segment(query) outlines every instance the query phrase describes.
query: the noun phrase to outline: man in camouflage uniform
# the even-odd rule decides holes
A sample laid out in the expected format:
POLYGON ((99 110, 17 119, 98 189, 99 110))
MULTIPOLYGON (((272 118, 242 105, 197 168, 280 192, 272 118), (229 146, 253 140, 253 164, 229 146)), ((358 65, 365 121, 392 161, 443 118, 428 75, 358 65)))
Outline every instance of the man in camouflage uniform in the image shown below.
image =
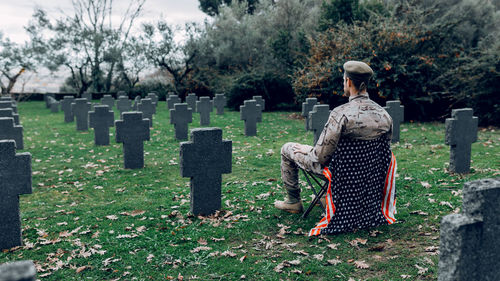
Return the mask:
POLYGON ((324 167, 328 165, 340 138, 351 138, 365 140, 372 140, 384 135, 390 140, 392 136, 392 120, 390 116, 381 106, 370 100, 366 90, 369 79, 373 74, 373 70, 365 63, 357 61, 349 61, 344 64, 344 93, 349 98, 349 102, 336 108, 331 112, 328 120, 315 146, 289 142, 283 145, 281 149, 281 173, 284 186, 288 194, 284 201, 276 201, 274 207, 292 213, 299 213, 304 211, 300 197, 300 188, 298 182, 298 167, 314 173, 323 178, 322 171, 324 167))

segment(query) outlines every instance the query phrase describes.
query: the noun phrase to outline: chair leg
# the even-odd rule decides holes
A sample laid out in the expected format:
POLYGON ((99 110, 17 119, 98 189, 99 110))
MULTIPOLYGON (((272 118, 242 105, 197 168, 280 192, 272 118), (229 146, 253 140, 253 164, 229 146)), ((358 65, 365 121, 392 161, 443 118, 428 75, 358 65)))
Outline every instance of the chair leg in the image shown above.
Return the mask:
MULTIPOLYGON (((308 172, 301 169, 306 179, 306 180, 311 187, 315 196, 313 200, 307 209, 301 217, 305 219, 312 210, 313 208, 324 195, 326 191, 327 185, 327 183, 322 184, 312 175, 308 172), (314 185, 310 182, 309 176, 317 183, 320 188, 319 192, 318 192, 314 189, 314 185)), ((324 206, 320 203, 321 208, 322 208, 324 212, 325 210, 324 206)))

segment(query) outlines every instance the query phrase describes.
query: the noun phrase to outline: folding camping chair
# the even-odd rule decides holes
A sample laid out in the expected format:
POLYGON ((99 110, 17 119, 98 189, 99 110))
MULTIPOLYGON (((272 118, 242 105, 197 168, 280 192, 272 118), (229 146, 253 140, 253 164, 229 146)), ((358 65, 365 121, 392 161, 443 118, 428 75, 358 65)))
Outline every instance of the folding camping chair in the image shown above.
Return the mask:
POLYGON ((318 179, 316 175, 299 167, 299 168, 303 173, 309 186, 310 186, 313 192, 315 197, 307 209, 301 217, 305 219, 312 210, 316 204, 320 203, 319 204, 323 210, 324 212, 326 208, 322 205, 320 200, 325 194, 327 192, 328 184, 329 183, 327 179, 318 179), (311 183, 311 178, 314 182, 314 185, 312 181, 311 183), (318 188, 318 192, 317 193, 316 188, 318 188), (320 180, 324 182, 322 184, 320 180), (316 183, 316 187, 315 189, 315 185, 316 183))

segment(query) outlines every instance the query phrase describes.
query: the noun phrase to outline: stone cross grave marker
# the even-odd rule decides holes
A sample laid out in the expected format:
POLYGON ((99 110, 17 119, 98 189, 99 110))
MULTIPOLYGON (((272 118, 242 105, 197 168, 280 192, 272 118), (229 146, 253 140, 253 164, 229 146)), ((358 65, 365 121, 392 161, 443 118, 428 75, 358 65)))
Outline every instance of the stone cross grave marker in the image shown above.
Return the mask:
POLYGON ((450 146, 450 164, 449 171, 457 173, 468 173, 470 169, 471 151, 471 144, 477 141, 478 118, 473 116, 473 110, 469 108, 462 109, 456 109, 452 110, 452 117, 446 119, 445 124, 446 131, 445 138, 445 144, 450 146))
POLYGON ((387 101, 385 106, 384 109, 388 112, 391 117, 393 121, 393 131, 391 143, 395 143, 400 141, 400 125, 404 120, 404 106, 400 105, 400 100, 395 100, 397 101, 387 101))
POLYGON ((0 109, 9 108, 11 108, 14 112, 15 113, 17 114, 18 112, 17 105, 16 105, 11 101, 0 101, 0 109))
POLYGON ((137 111, 138 104, 139 104, 141 100, 141 96, 137 95, 139 96, 137 96, 134 98, 134 102, 132 106, 132 110, 135 111, 137 111))
POLYGON ((213 103, 216 109, 216 114, 219 115, 223 115, 224 113, 224 107, 226 106, 227 100, 227 99, 224 94, 216 94, 213 100, 213 103))
POLYGON ((240 106, 240 120, 245 120, 245 136, 257 136, 257 122, 260 122, 261 118, 262 110, 260 105, 254 100, 244 100, 244 105, 240 106))
POLYGON ((109 109, 112 110, 115 104, 115 99, 110 95, 104 95, 102 99, 101 100, 101 104, 106 105, 108 105, 109 109))
POLYGON ((143 113, 143 118, 146 118, 150 120, 150 127, 153 127, 153 116, 156 112, 156 108, 151 99, 147 98, 143 98, 145 99, 142 99, 138 106, 137 112, 138 111, 139 111, 143 113))
POLYGON ((143 141, 150 141, 150 133, 149 120, 142 118, 142 112, 124 112, 122 115, 122 120, 115 121, 116 131, 116 143, 123 143, 124 161, 124 169, 139 169, 144 167, 144 146, 143 141))
POLYGON ((55 98, 55 94, 51 93, 48 93, 44 94, 44 99, 47 110, 48 109, 50 108, 49 100, 48 97, 50 97, 55 98))
POLYGON ((314 135, 314 145, 316 144, 324 128, 326 123, 328 120, 330 114, 329 105, 315 105, 312 110, 309 114, 309 118, 308 118, 310 123, 309 126, 310 130, 312 130, 314 135))
POLYGON ((89 118, 89 126, 94 129, 94 137, 95 145, 109 145, 110 142, 109 137, 109 128, 114 126, 114 112, 109 109, 108 105, 96 105, 93 111, 90 111, 88 116, 89 118))
POLYGON ((36 281, 36 268, 34 263, 30 260, 24 260, 22 261, 18 261, 6 263, 0 265, 0 280, 5 281, 36 281))
POLYGON ((14 120, 15 125, 20 125, 19 115, 13 112, 12 108, 3 108, 5 109, 0 109, 0 117, 13 118, 14 120))
POLYGON ((317 98, 307 98, 305 102, 302 103, 302 115, 305 119, 305 130, 307 131, 312 129, 309 126, 309 113, 317 103, 317 98))
POLYGON ((73 122, 74 120, 74 114, 72 110, 71 104, 74 103, 75 99, 73 96, 64 96, 64 97, 61 103, 61 109, 63 110, 64 114, 64 121, 67 123, 73 122))
POLYGON ((83 98, 77 98, 79 99, 75 99, 74 103, 71 104, 71 109, 74 114, 76 118, 76 130, 79 131, 87 131, 88 129, 88 113, 91 109, 91 104, 87 99, 83 98))
POLYGON ((174 108, 174 104, 179 103, 181 103, 181 99, 176 95, 174 94, 170 94, 167 100, 167 109, 169 109, 169 110, 174 108))
POLYGON ((151 92, 150 94, 149 92, 146 98, 150 98, 152 101, 152 102, 155 106, 156 107, 158 103, 158 95, 157 97, 156 93, 151 92))
MULTIPOLYGON (((252 99, 257 101, 257 102, 261 107, 261 111, 264 111, 265 109, 265 100, 261 97, 263 96, 253 96, 252 99)), ((259 122, 261 122, 260 120, 259 122)))
POLYGON ((0 231, 0 250, 22 245, 21 232, 21 223, 19 209, 19 195, 32 193, 31 154, 26 152, 16 154, 16 143, 12 140, 0 140, 0 231))
POLYGON ((174 109, 170 109, 170 124, 174 124, 175 130, 175 138, 178 140, 188 140, 188 123, 192 123, 192 112, 193 110, 189 107, 187 103, 178 103, 174 105, 174 109))
POLYGON ((91 102, 92 100, 92 94, 90 93, 83 93, 81 96, 81 98, 83 98, 87 99, 88 102, 91 102))
MULTIPOLYGON (((23 136, 23 127, 19 125, 15 125, 14 119, 12 118, 4 117, 0 117, 0 140, 14 140, 16 144, 16 149, 20 150, 24 149, 23 136)), ((0 153, 0 157, 2 156, 0 153)))
POLYGON ((196 102, 196 112, 200 113, 200 125, 203 126, 208 126, 210 123, 210 113, 212 112, 213 108, 213 101, 211 101, 209 97, 201 97, 199 101, 196 102))
POLYGON ((57 113, 59 112, 60 102, 53 98, 49 97, 50 109, 52 113, 57 113))
POLYGON ((130 111, 132 108, 132 101, 126 96, 120 96, 117 101, 117 108, 120 112, 120 115, 124 112, 130 111))
POLYGON ((500 218, 498 214, 500 210, 500 178, 495 179, 483 179, 465 183, 463 190, 463 205, 461 213, 444 216, 441 221, 440 234, 440 246, 439 273, 438 280, 442 281, 449 280, 458 281, 473 280, 477 281, 488 280, 497 280, 500 275, 500 218))
POLYGON ((186 102, 188 105, 193 111, 194 112, 196 112, 196 106, 197 98, 196 94, 192 93, 190 93, 186 98, 186 102))
POLYGON ((191 177, 190 183, 191 191, 190 195, 191 205, 191 212, 195 215, 210 215, 221 208, 221 185, 223 173, 231 173, 232 169, 232 141, 226 140, 222 140, 222 130, 219 128, 198 128, 191 130, 191 141, 180 143, 180 172, 182 177, 191 177))
POLYGON ((124 96, 128 98, 128 96, 126 92, 124 91, 118 91, 117 94, 118 99, 119 97, 124 96))

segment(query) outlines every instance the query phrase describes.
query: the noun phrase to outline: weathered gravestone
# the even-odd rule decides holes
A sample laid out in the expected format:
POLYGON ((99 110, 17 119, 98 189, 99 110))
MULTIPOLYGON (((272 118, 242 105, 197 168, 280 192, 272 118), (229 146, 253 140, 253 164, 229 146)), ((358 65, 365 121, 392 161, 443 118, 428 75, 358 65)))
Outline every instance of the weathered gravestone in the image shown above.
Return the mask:
POLYGON ((307 98, 305 102, 302 103, 302 115, 305 119, 305 130, 307 131, 312 129, 309 126, 309 114, 310 112, 317 103, 317 98, 307 98))
POLYGON ((157 106, 158 102, 158 97, 156 93, 150 92, 152 93, 148 93, 146 97, 147 98, 151 99, 153 104, 155 105, 155 108, 157 106))
POLYGON ((0 109, 0 117, 2 117, 13 118, 14 120, 15 125, 20 125, 19 115, 15 113, 14 113, 12 108, 3 108, 5 109, 0 109))
POLYGON ((150 141, 150 133, 149 120, 142 118, 142 112, 124 112, 122 115, 122 120, 115 121, 116 131, 116 143, 123 143, 124 161, 124 168, 129 169, 139 169, 144 167, 144 146, 143 141, 150 141))
POLYGON ((118 99, 117 104, 117 108, 120 112, 120 115, 124 113, 122 112, 126 112, 132 110, 132 101, 126 96, 120 96, 118 99))
POLYGON ((22 261, 18 261, 6 263, 0 265, 0 281, 36 281, 36 268, 34 263, 30 260, 24 260, 22 261))
POLYGON ((222 173, 231 173, 232 167, 232 142, 228 140, 222 140, 222 130, 219 128, 200 128, 191 130, 191 141, 180 143, 180 172, 182 177, 191 177, 190 181, 191 191, 190 195, 191 205, 191 212, 195 215, 210 215, 221 208, 221 189, 222 173))
POLYGON ((92 94, 90 93, 83 93, 81 96, 81 98, 87 99, 88 102, 91 102, 92 100, 92 94))
POLYGON ((392 138, 391 143, 395 143, 400 141, 400 125, 404 120, 404 106, 400 105, 400 100, 395 100, 397 101, 387 101, 385 106, 384 109, 388 112, 391 117, 393 121, 393 127, 392 138))
POLYGON ((26 152, 16 154, 16 143, 12 140, 0 140, 0 231, 0 250, 22 245, 21 230, 21 222, 19 210, 19 195, 32 193, 31 154, 26 152))
POLYGON ((108 105, 98 105, 94 107, 94 111, 89 112, 89 126, 94 129, 94 135, 95 145, 109 145, 110 141, 109 140, 109 127, 114 127, 114 112, 109 109, 108 105))
MULTIPOLYGON (((18 125, 15 125, 14 118, 2 117, 0 119, 0 140, 14 140, 16 144, 16 148, 20 150, 24 149, 23 138, 23 127, 18 125)), ((0 153, 0 157, 2 156, 0 153)))
POLYGON ((118 90, 117 95, 118 98, 123 96, 128 98, 128 96, 126 92, 124 91, 119 91, 118 90))
POLYGON ((51 108, 50 107, 49 99, 48 98, 50 97, 55 98, 55 94, 51 93, 47 93, 45 94, 44 95, 44 99, 46 106, 47 109, 51 108))
POLYGON ((329 105, 315 105, 312 110, 309 114, 309 118, 308 118, 310 123, 309 126, 310 130, 312 130, 314 135, 314 144, 312 145, 316 145, 317 141, 319 138, 328 120, 330 114, 329 105))
POLYGON ((477 141, 478 118, 473 116, 473 110, 469 108, 462 109, 456 109, 452 110, 452 117, 446 119, 445 124, 446 131, 445 138, 445 144, 450 146, 450 162, 449 171, 457 173, 468 173, 470 169, 471 151, 471 144, 477 141))
POLYGON ((13 113, 18 113, 17 105, 16 105, 11 101, 0 101, 0 109, 9 108, 10 108, 15 112, 13 113))
POLYGON ((200 125, 203 126, 208 126, 210 123, 210 113, 212 112, 213 108, 213 101, 211 101, 209 97, 201 97, 199 101, 196 102, 196 112, 200 113, 200 125))
POLYGON ((60 102, 53 98, 49 97, 50 109, 52 113, 58 113, 59 111, 60 102))
POLYGON ((73 122, 74 120, 74 114, 72 110, 71 104, 74 103, 75 99, 73 96, 64 96, 64 97, 61 103, 61 109, 63 110, 64 114, 64 121, 67 123, 73 122))
POLYGON ((447 215, 441 220, 440 235, 440 244, 439 275, 438 280, 443 281, 448 280, 459 281, 472 280, 476 281, 489 280, 499 280, 500 274, 500 215, 500 178, 495 179, 486 179, 469 182, 464 184, 462 213, 447 215))
POLYGON ((261 118, 262 110, 260 105, 254 100, 244 100, 244 105, 240 106, 240 119, 245 121, 245 136, 257 136, 257 122, 260 122, 261 118))
POLYGON ((88 113, 91 109, 91 104, 87 99, 83 98, 77 98, 79 99, 75 99, 74 103, 71 104, 71 109, 74 114, 76 118, 76 130, 79 131, 84 131, 88 130, 88 113))
POLYGON ((174 104, 179 103, 181 103, 181 99, 176 95, 175 94, 171 94, 167 99, 167 109, 169 109, 169 110, 174 108, 174 104))
MULTIPOLYGON (((265 100, 261 97, 263 96, 253 96, 252 99, 257 101, 257 104, 259 104, 262 112, 263 111, 265 110, 265 100)), ((259 122, 261 122, 260 120, 259 122)))
POLYGON ((145 99, 142 99, 138 106, 137 111, 139 111, 143 113, 143 118, 146 118, 150 120, 150 127, 153 127, 153 116, 156 112, 156 108, 151 99, 147 98, 143 98, 145 99))
POLYGON ((189 105, 187 106, 193 110, 193 112, 196 112, 196 106, 197 98, 196 94, 192 93, 190 93, 186 98, 186 103, 189 105))
POLYGON ((170 124, 174 124, 175 130, 175 138, 178 140, 188 140, 188 123, 192 123, 192 109, 188 107, 187 103, 178 103, 174 105, 174 109, 170 109, 170 124))
POLYGON ((227 100, 224 94, 216 94, 213 100, 213 103, 216 109, 216 114, 219 115, 223 115, 224 113, 224 107, 226 106, 227 100))
POLYGON ((109 109, 112 110, 115 104, 115 99, 110 95, 104 95, 102 99, 101 100, 101 104, 106 105, 108 105, 109 109))
POLYGON ((139 95, 135 97, 134 102, 132 106, 132 110, 135 111, 137 111, 138 104, 139 104, 141 100, 141 95, 140 97, 139 95))

